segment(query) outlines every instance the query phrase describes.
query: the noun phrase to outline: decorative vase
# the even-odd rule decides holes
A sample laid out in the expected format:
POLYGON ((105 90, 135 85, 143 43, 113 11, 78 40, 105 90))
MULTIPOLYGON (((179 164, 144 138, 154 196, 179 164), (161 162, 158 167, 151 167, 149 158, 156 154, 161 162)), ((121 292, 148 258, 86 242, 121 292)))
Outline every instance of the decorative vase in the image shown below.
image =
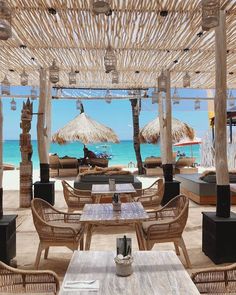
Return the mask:
POLYGON ((133 257, 129 255, 125 257, 121 256, 123 255, 120 255, 116 256, 114 260, 115 260, 116 266, 116 274, 123 277, 131 275, 133 272, 132 264, 133 260, 133 257))

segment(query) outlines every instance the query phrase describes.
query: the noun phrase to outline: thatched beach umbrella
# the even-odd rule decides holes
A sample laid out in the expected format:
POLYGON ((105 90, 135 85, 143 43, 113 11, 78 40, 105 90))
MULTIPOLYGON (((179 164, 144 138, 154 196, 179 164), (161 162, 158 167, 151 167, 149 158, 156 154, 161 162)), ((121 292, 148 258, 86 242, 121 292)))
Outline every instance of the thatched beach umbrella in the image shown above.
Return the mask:
MULTIPOLYGON (((140 139, 141 143, 150 143, 154 144, 158 143, 160 136, 160 131, 159 116, 152 121, 147 124, 141 129, 140 134, 140 139)), ((172 142, 174 143, 179 142, 181 139, 186 138, 184 139, 189 138, 189 140, 193 140, 194 138, 194 129, 189 126, 185 123, 178 120, 174 118, 172 118, 172 142)))
POLYGON ((95 143, 102 142, 111 142, 118 143, 119 139, 112 129, 101 124, 92 119, 87 115, 83 112, 76 117, 65 126, 57 131, 52 138, 52 142, 56 142, 60 144, 64 144, 68 142, 79 141, 85 144, 95 143))

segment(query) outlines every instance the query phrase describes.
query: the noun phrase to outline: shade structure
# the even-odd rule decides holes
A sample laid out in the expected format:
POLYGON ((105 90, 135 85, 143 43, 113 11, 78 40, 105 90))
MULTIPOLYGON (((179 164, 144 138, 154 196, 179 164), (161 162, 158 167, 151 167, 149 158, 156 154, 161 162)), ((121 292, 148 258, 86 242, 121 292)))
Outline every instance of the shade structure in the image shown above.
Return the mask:
MULTIPOLYGON (((159 117, 157 117, 157 118, 147 124, 141 129, 140 134, 140 141, 143 143, 150 143, 154 144, 158 143, 158 142, 160 138, 160 130, 159 117)), ((194 129, 189 126, 185 123, 178 120, 179 119, 172 118, 172 142, 175 143, 185 138, 189 138, 187 139, 192 140, 194 139, 194 129)))
POLYGON ((186 138, 184 139, 179 142, 174 144, 174 146, 191 146, 191 157, 193 157, 193 154, 192 145, 197 145, 202 143, 201 139, 199 138, 195 138, 192 140, 186 139, 186 138))
POLYGON ((82 113, 76 117, 65 126, 57 131, 52 138, 52 142, 56 142, 60 144, 64 144, 68 142, 79 141, 85 144, 95 143, 102 142, 111 142, 118 143, 119 139, 112 129, 101 124, 92 119, 84 113, 82 113))

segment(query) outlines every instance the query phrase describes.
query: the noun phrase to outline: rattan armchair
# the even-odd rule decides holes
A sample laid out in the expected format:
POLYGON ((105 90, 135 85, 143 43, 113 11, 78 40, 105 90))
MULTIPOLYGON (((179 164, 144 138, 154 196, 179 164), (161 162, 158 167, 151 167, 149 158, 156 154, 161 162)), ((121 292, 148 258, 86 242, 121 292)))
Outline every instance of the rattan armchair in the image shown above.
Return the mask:
POLYGON ((35 198, 31 202, 31 206, 34 224, 39 236, 40 241, 39 243, 38 250, 35 263, 35 268, 37 269, 39 264, 42 251, 45 250, 44 258, 47 258, 50 246, 65 246, 72 250, 72 251, 77 250, 79 245, 81 250, 83 250, 84 226, 80 224, 80 214, 66 213, 60 211, 56 209, 44 200, 35 198))
POLYGON ((160 204, 162 200, 164 193, 164 183, 162 178, 156 180, 152 185, 145 189, 142 189, 142 195, 138 197, 135 198, 135 201, 140 202, 141 202, 144 208, 147 209, 151 209, 156 208, 161 205, 160 204))
POLYGON ((153 210, 148 213, 150 219, 142 223, 142 227, 140 227, 138 235, 139 239, 139 244, 146 250, 151 250, 155 243, 173 242, 175 247, 176 254, 180 256, 179 247, 182 248, 185 259, 187 263, 187 267, 192 267, 190 262, 185 244, 182 235, 184 229, 188 218, 189 201, 187 197, 183 195, 179 195, 174 198, 168 202, 165 206, 158 210, 153 210))
POLYGON ((62 180, 63 191, 64 197, 68 207, 68 212, 73 212, 77 210, 82 210, 85 204, 93 203, 93 199, 91 195, 91 191, 89 190, 81 190, 73 188, 69 183, 64 180, 62 180))
POLYGON ((0 261, 0 294, 10 294, 17 293, 32 294, 36 293, 49 294, 57 294, 59 290, 59 280, 55 272, 49 271, 42 271, 22 270, 16 269, 11 267, 0 261))
POLYGON ((236 263, 233 264, 229 266, 228 266, 209 268, 192 274, 192 279, 201 294, 236 294, 236 263))

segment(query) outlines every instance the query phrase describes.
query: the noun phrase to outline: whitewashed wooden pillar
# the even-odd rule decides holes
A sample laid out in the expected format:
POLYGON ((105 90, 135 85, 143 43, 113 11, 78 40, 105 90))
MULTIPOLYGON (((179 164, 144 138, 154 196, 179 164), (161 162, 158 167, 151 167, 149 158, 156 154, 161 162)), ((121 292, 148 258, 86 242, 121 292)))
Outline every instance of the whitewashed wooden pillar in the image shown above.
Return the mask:
POLYGON ((50 151, 51 137, 51 120, 52 116, 51 111, 51 107, 52 99, 51 94, 52 86, 51 88, 51 83, 48 79, 47 91, 47 95, 46 112, 46 121, 47 139, 47 153, 48 155, 50 151))
POLYGON ((3 184, 2 186, 3 178, 3 117, 2 104, 2 100, 0 97, 0 219, 2 218, 3 214, 3 184))
POLYGON ((38 114, 37 131, 38 147, 38 151, 40 162, 40 176, 41 182, 49 182, 49 162, 47 144, 47 131, 45 122, 47 99, 47 73, 45 69, 41 68, 40 71, 40 92, 39 99, 38 114))
POLYGON ((227 51, 226 46, 226 15, 224 11, 220 11, 220 21, 219 25, 215 30, 215 45, 216 67, 216 75, 215 79, 216 87, 216 93, 214 102, 215 106, 215 162, 216 170, 217 192, 217 204, 216 215, 219 217, 230 217, 230 193, 229 178, 227 158, 227 108, 226 110, 227 102, 227 59, 226 55, 227 51))
POLYGON ((162 93, 159 92, 158 95, 158 113, 160 129, 160 147, 162 162, 162 164, 165 164, 166 162, 165 143, 164 124, 165 117, 164 116, 163 104, 163 100, 162 93))
POLYGON ((167 83, 166 95, 165 104, 165 111, 166 109, 165 116, 165 124, 164 128, 165 136, 165 141, 166 147, 165 145, 166 156, 165 171, 165 179, 168 181, 173 181, 173 163, 172 142, 172 115, 171 94, 171 88, 170 71, 168 70, 166 71, 167 83))

